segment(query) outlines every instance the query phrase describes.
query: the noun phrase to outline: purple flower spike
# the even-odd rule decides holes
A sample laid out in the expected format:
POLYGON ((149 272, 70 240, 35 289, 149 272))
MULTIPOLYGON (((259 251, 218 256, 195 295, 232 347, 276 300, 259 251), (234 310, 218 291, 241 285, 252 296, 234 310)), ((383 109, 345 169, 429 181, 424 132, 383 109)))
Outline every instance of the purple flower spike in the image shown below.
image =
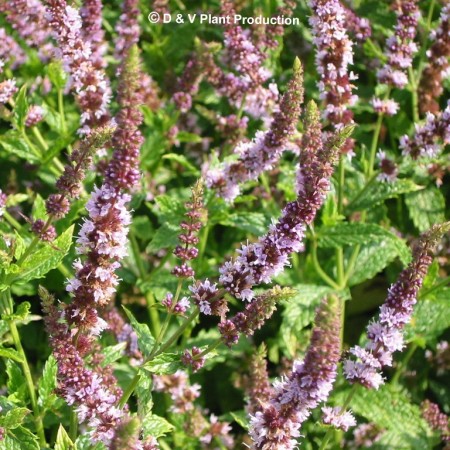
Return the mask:
POLYGON ((365 347, 355 346, 350 349, 351 356, 344 361, 344 372, 347 379, 352 382, 358 382, 366 387, 378 389, 384 382, 381 372, 383 366, 392 366, 392 356, 395 351, 401 351, 404 346, 402 329, 410 321, 413 311, 413 307, 417 300, 417 296, 428 268, 434 259, 430 255, 434 250, 443 234, 450 229, 450 222, 442 225, 435 225, 427 232, 422 235, 413 252, 413 259, 407 268, 402 271, 396 283, 391 286, 386 301, 380 308, 380 314, 378 320, 369 324, 367 328, 367 335, 369 340, 365 347))
POLYGON ((420 80, 419 93, 419 106, 422 113, 430 112, 434 114, 438 113, 440 109, 438 101, 443 92, 443 80, 450 75, 450 64, 449 60, 450 54, 450 3, 446 3, 442 8, 437 29, 432 31, 431 37, 433 43, 427 53, 428 64, 424 70, 420 80))
POLYGON ((219 195, 229 201, 233 201, 240 191, 239 184, 249 180, 255 179, 264 172, 271 169, 278 161, 282 154, 289 146, 289 141, 295 133, 303 101, 303 72, 300 62, 297 58, 294 65, 294 74, 281 101, 279 111, 274 116, 270 128, 267 132, 258 131, 254 140, 250 142, 242 142, 237 145, 234 151, 239 157, 237 162, 223 164, 221 168, 209 172, 207 179, 208 186, 217 189, 219 195))
POLYGON ((387 39, 386 44, 387 63, 379 70, 377 75, 380 82, 399 88, 403 88, 408 83, 407 70, 412 64, 413 55, 418 51, 418 47, 414 41, 420 16, 420 12, 417 4, 417 0, 404 0, 395 2, 394 6, 397 17, 397 23, 395 27, 394 35, 387 39))
POLYGON ((268 401, 263 404, 261 409, 251 417, 250 426, 250 435, 253 441, 253 450, 292 450, 297 447, 297 439, 300 435, 301 424, 306 420, 317 405, 327 399, 336 377, 338 363, 340 355, 340 327, 339 300, 333 296, 327 301, 323 301, 317 312, 310 344, 306 353, 304 360, 295 362, 291 373, 286 377, 274 383, 273 393, 268 401))

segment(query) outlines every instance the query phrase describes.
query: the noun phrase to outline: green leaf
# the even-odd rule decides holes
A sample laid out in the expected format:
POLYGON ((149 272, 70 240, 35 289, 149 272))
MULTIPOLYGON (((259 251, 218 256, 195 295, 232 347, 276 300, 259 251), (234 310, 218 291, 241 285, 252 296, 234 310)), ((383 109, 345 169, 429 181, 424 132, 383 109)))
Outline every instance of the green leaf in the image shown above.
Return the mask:
POLYGON ((229 215, 225 220, 220 222, 222 225, 231 226, 238 228, 255 235, 258 236, 265 234, 267 231, 268 226, 270 222, 265 216, 264 214, 257 212, 246 212, 244 213, 237 213, 229 215))
POLYGON ((24 321, 28 318, 31 306, 32 305, 28 302, 23 302, 17 306, 16 311, 12 314, 8 314, 10 315, 3 314, 2 317, 4 320, 17 321, 24 321))
POLYGON ((171 153, 163 156, 163 159, 167 159, 178 163, 185 168, 191 173, 196 176, 200 176, 200 170, 191 163, 188 160, 184 155, 174 154, 176 153, 171 153))
POLYGON ((32 216, 34 220, 36 220, 40 219, 45 221, 47 218, 47 213, 46 211, 45 202, 42 197, 38 194, 37 194, 33 201, 32 216))
MULTIPOLYGON (((316 309, 323 297, 335 291, 331 287, 308 284, 294 285, 295 294, 290 300, 283 302, 284 306, 282 313, 282 320, 279 333, 290 356, 294 357, 296 353, 301 330, 313 322, 316 309)), ((348 297, 347 293, 344 297, 348 297)))
POLYGON ((127 344, 126 342, 122 342, 115 345, 106 347, 102 351, 102 353, 104 357, 103 361, 101 363, 102 367, 105 367, 111 364, 116 361, 122 357, 126 348, 127 344))
POLYGON ((384 448, 394 449, 430 449, 434 447, 430 440, 432 434, 428 424, 422 417, 420 408, 416 405, 411 403, 407 396, 402 392, 396 391, 390 385, 384 385, 378 390, 369 390, 359 386, 350 404, 351 408, 353 412, 365 418, 387 432, 383 434, 378 444, 389 445, 384 448))
POLYGON ((106 450, 106 446, 102 443, 92 444, 89 434, 84 433, 84 434, 79 435, 77 439, 76 438, 75 446, 76 450, 106 450))
POLYGON ((9 394, 8 398, 15 403, 21 403, 25 405, 27 401, 28 396, 28 392, 25 378, 18 364, 10 359, 6 359, 6 371, 8 378, 7 385, 7 389, 9 394))
POLYGON ((43 373, 38 385, 38 395, 39 393, 38 402, 39 406, 44 410, 50 409, 54 405, 58 398, 54 392, 56 388, 57 384, 57 363, 54 357, 50 355, 44 366, 43 373))
POLYGON ((420 299, 414 308, 414 312, 410 323, 405 326, 405 341, 431 342, 435 342, 444 331, 450 327, 450 288, 445 287, 434 292, 429 298, 420 299))
POLYGON ((12 430, 10 430, 4 440, 0 440, 0 450, 40 450, 40 448, 37 437, 27 429, 21 426, 20 426, 12 430))
POLYGON ((406 179, 399 179, 392 183, 378 182, 373 182, 357 200, 350 203, 348 207, 349 211, 355 211, 364 210, 372 208, 376 205, 383 202, 388 199, 397 197, 402 194, 413 192, 422 189, 422 187, 417 185, 410 180, 406 179))
POLYGON ((350 278, 349 283, 350 286, 356 285, 368 279, 372 278, 386 267, 395 259, 398 254, 398 250, 395 244, 390 241, 384 241, 384 242, 372 244, 363 247, 360 252, 356 261, 355 268, 350 278))
POLYGON ((178 235, 180 232, 179 228, 171 223, 167 222, 162 225, 156 232, 147 247, 145 252, 153 253, 163 248, 167 248, 174 247, 178 244, 178 235))
POLYGON ((154 358, 150 361, 146 362, 143 366, 144 369, 152 373, 159 375, 169 375, 174 373, 178 370, 184 366, 181 362, 179 354, 169 353, 162 353, 154 358))
POLYGON ((122 306, 128 318, 133 329, 136 333, 138 337, 138 344, 139 348, 145 356, 149 356, 155 345, 155 340, 150 331, 149 327, 145 324, 141 324, 135 319, 133 315, 126 307, 122 306))
POLYGON ((248 430, 249 428, 249 422, 248 415, 245 411, 241 410, 241 411, 230 412, 231 417, 235 420, 234 421, 238 423, 243 429, 248 430))
POLYGON ((362 245, 372 243, 380 243, 387 241, 397 249, 400 258, 405 265, 410 261, 411 255, 409 248, 404 241, 393 233, 376 224, 356 223, 345 223, 341 223, 331 227, 321 227, 317 235, 318 243, 319 247, 328 247, 337 248, 343 246, 347 246, 362 245))
POLYGON ((15 230, 14 250, 14 258, 19 259, 25 251, 26 245, 23 239, 19 233, 15 230))
POLYGON ((148 376, 149 375, 141 370, 139 370, 139 379, 138 384, 135 390, 135 394, 138 402, 138 412, 141 417, 151 413, 153 407, 152 392, 152 378, 148 376))
POLYGON ((405 197, 405 202, 408 208, 409 215, 417 229, 421 232, 425 231, 435 224, 440 223, 445 221, 445 199, 443 195, 437 187, 431 186, 426 189, 408 194, 405 197))
POLYGON ((47 73, 49 78, 53 85, 58 89, 64 89, 66 82, 67 77, 64 71, 60 62, 55 62, 50 63, 47 67, 47 73))
POLYGON ((11 348, 6 348, 0 347, 0 357, 8 358, 13 360, 19 363, 23 363, 24 361, 22 356, 15 350, 11 348))
POLYGON ((15 275, 14 282, 22 284, 34 279, 42 278, 47 273, 51 270, 57 268, 70 249, 74 227, 74 224, 53 242, 52 245, 46 244, 45 246, 29 256, 20 267, 19 273, 15 275))
POLYGON ((28 110, 27 91, 27 87, 25 84, 20 90, 15 100, 14 112, 14 116, 18 129, 23 129, 27 115, 28 110))
POLYGON ((38 163, 40 159, 32 150, 22 136, 16 131, 12 130, 3 134, 0 138, 0 144, 8 153, 13 154, 31 163, 38 163))
POLYGON ((26 408, 22 407, 16 407, 11 409, 1 416, 0 417, 0 427, 3 427, 7 429, 12 429, 16 428, 21 425, 24 419, 31 411, 26 408))
POLYGON ((183 131, 181 131, 177 133, 176 139, 180 141, 180 142, 189 143, 201 143, 202 141, 202 137, 196 134, 183 131))
POLYGON ((143 419, 142 424, 144 438, 151 436, 158 438, 165 435, 173 430, 174 426, 168 422, 165 418, 150 413, 143 419))
POLYGON ((63 426, 60 424, 57 435, 54 450, 74 450, 76 449, 75 445, 70 438, 63 426))

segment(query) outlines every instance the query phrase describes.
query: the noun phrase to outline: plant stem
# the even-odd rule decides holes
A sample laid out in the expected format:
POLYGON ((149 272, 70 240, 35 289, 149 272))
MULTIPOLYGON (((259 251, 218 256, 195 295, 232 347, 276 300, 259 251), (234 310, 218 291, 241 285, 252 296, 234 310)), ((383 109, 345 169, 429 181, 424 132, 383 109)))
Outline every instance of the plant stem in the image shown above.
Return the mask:
MULTIPOLYGON (((144 361, 143 365, 147 362, 151 361, 157 356, 164 352, 167 349, 181 336, 188 325, 194 321, 198 317, 199 311, 197 306, 194 311, 187 317, 185 321, 178 329, 166 342, 159 350, 153 351, 151 355, 144 361)), ((123 408, 134 391, 139 381, 140 377, 140 373, 138 371, 131 382, 125 390, 118 404, 118 408, 123 408)))
POLYGON ((196 319, 199 314, 199 310, 197 306, 194 311, 187 317, 185 321, 178 329, 166 342, 153 356, 153 358, 164 352, 166 350, 181 336, 186 328, 196 319))
POLYGON ((118 408, 121 409, 124 407, 130 397, 133 393, 140 379, 140 374, 138 371, 131 382, 123 393, 121 398, 118 404, 118 408))
POLYGON ((325 272, 320 265, 320 264, 317 257, 317 244, 315 240, 314 240, 312 244, 311 250, 311 254, 313 262, 314 267, 319 276, 331 287, 337 290, 340 290, 340 286, 330 277, 325 272))
POLYGON ((30 400, 36 425, 36 429, 39 439, 41 446, 46 446, 46 441, 43 424, 42 417, 40 413, 38 405, 35 391, 34 384, 31 373, 25 353, 21 343, 20 336, 15 322, 12 320, 7 322, 8 323, 12 338, 13 338, 14 344, 18 352, 21 356, 23 361, 21 364, 23 372, 25 377, 28 390, 30 396, 30 400))
POLYGON ((408 70, 409 77, 411 86, 412 102, 412 108, 413 122, 418 123, 420 119, 419 114, 418 98, 418 94, 417 90, 418 86, 417 81, 416 81, 413 69, 410 67, 408 70))
POLYGON ((421 299, 425 297, 436 290, 443 286, 445 286, 449 284, 450 282, 450 276, 448 276, 429 288, 422 291, 419 296, 419 299, 421 299))
POLYGON ((369 163, 367 171, 367 178, 368 178, 372 177, 374 170, 375 159, 378 146, 379 135, 380 135, 382 124, 383 118, 383 114, 379 114, 377 120, 371 146, 370 152, 369 163))
MULTIPOLYGON (((147 292, 145 296, 148 307, 149 312, 151 321, 150 326, 152 333, 155 338, 159 335, 161 329, 161 325, 159 315, 156 309, 156 303, 154 298, 151 292, 147 292)), ((132 230, 129 235, 131 248, 136 265, 138 270, 139 276, 143 280, 146 276, 146 270, 142 260, 140 254, 139 246, 136 238, 132 230)))
POLYGON ((15 219, 5 210, 3 212, 3 216, 15 229, 19 231, 21 228, 21 226, 19 222, 15 219))
POLYGON ((413 343, 408 350, 408 351, 402 361, 399 363, 392 379, 392 383, 397 384, 400 377, 402 373, 407 366, 410 360, 418 347, 417 343, 413 343))
POLYGON ((64 135, 68 134, 67 133, 67 127, 65 117, 64 105, 63 90, 59 88, 58 93, 58 107, 60 115, 61 124, 61 128, 64 135))
MULTIPOLYGON (((33 133, 40 145, 40 146, 44 153, 46 153, 49 149, 49 147, 39 130, 36 126, 35 126, 31 128, 31 129, 33 133)), ((55 167, 60 173, 64 172, 64 166, 59 159, 55 156, 52 161, 55 166, 55 167)))
POLYGON ((70 411, 70 419, 69 432, 69 436, 73 443, 76 440, 78 432, 78 421, 77 416, 73 407, 72 407, 70 411))

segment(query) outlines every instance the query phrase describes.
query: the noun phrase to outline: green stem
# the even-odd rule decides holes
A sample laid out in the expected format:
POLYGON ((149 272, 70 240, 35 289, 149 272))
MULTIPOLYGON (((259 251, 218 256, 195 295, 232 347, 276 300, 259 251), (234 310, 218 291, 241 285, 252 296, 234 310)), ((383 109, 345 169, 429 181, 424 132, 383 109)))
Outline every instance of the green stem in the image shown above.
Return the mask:
POLYGON ((33 381, 29 365, 27 360, 26 355, 22 346, 16 323, 12 320, 13 321, 8 321, 9 328, 16 348, 18 352, 21 356, 23 361, 21 364, 22 368, 26 381, 31 403, 36 426, 36 430, 38 435, 41 446, 46 446, 46 441, 43 424, 42 417, 40 413, 38 405, 33 381))
POLYGON ((199 314, 199 310, 197 306, 194 311, 187 317, 185 321, 178 329, 166 342, 153 356, 153 358, 164 352, 166 350, 174 343, 176 342, 178 338, 182 335, 185 329, 196 319, 199 314))
POLYGON ((331 287, 337 290, 340 290, 340 286, 330 277, 325 272, 320 265, 320 264, 317 257, 317 245, 316 241, 313 241, 311 249, 311 253, 314 267, 319 276, 331 287))
POLYGON ((123 393, 121 398, 118 404, 118 408, 121 409, 124 407, 128 400, 130 398, 134 391, 137 386, 140 379, 140 374, 138 371, 131 382, 123 393))
POLYGON ((421 299, 425 297, 436 290, 443 286, 445 286, 449 284, 450 282, 450 276, 448 276, 429 288, 422 290, 422 292, 420 292, 419 299, 421 299))
POLYGON ((371 146, 370 152, 369 163, 367 173, 367 178, 369 178, 373 175, 376 155, 378 144, 379 136, 381 131, 383 118, 383 114, 379 114, 377 120, 371 146))
POLYGON ((58 107, 60 116, 61 124, 61 128, 64 135, 68 134, 67 133, 67 127, 65 117, 64 105, 63 90, 59 88, 58 93, 58 107))
POLYGON ((195 359, 199 359, 203 357, 207 354, 212 351, 219 346, 222 342, 222 337, 219 338, 208 346, 205 350, 203 350, 200 354, 196 355, 195 359))
POLYGON ((420 119, 419 115, 418 86, 412 67, 411 66, 408 70, 409 77, 411 86, 412 102, 412 108, 413 122, 418 123, 420 119))
MULTIPOLYGON (((45 153, 49 150, 49 146, 45 140, 37 127, 32 127, 31 129, 39 144, 44 153, 45 153)), ((57 170, 62 173, 65 169, 64 165, 61 162, 57 157, 54 157, 52 162, 55 166, 56 170, 57 170)))
POLYGON ((22 130, 22 136, 29 147, 32 151, 39 159, 39 161, 42 157, 42 155, 41 153, 32 142, 31 142, 26 133, 25 130, 22 130))
MULTIPOLYGON (((150 326, 152 333, 155 338, 159 335, 161 328, 160 318, 158 312, 156 308, 156 303, 154 298, 151 292, 147 292, 145 296, 149 312, 151 321, 150 326)), ((146 277, 146 270, 142 260, 140 254, 139 246, 136 238, 133 232, 130 232, 130 242, 131 248, 138 271, 140 278, 143 279, 146 277)))
POLYGON ((78 433, 78 421, 77 416, 73 407, 72 407, 70 411, 70 415, 69 436, 73 443, 74 442, 76 441, 78 433))
POLYGON ((377 173, 374 173, 368 180, 365 185, 359 192, 356 196, 350 203, 348 206, 349 209, 357 202, 368 189, 373 183, 376 179, 377 177, 377 173))
POLYGON ((408 350, 408 351, 402 361, 399 363, 397 368, 392 379, 392 383, 397 384, 402 373, 407 366, 410 360, 418 347, 417 343, 413 343, 408 350))
POLYGON ((21 226, 19 222, 15 219, 5 210, 3 212, 3 216, 6 220, 8 222, 17 230, 19 231, 21 228, 21 226))
POLYGON ((209 225, 206 224, 203 228, 201 235, 200 241, 199 252, 197 260, 202 262, 203 256, 204 256, 207 242, 210 228, 209 225))
MULTIPOLYGON (((159 350, 153 352, 149 357, 143 364, 147 362, 152 361, 155 357, 159 355, 169 348, 183 333, 190 323, 192 323, 197 317, 199 313, 199 309, 196 307, 195 309, 185 321, 171 337, 167 341, 159 350)), ((125 390, 118 404, 118 408, 123 408, 134 391, 139 381, 140 377, 139 371, 134 377, 131 382, 125 390)))
POLYGON ((337 207, 339 215, 340 214, 342 214, 343 210, 344 188, 345 178, 345 172, 344 159, 343 161, 344 156, 341 154, 339 158, 338 169, 338 191, 337 189, 338 201, 337 207))

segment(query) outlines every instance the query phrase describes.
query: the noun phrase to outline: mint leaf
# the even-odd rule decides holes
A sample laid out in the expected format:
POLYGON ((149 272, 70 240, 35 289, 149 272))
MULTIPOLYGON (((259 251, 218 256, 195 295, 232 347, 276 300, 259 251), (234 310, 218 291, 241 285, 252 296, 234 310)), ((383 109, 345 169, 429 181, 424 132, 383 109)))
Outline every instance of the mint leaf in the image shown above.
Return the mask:
POLYGON ((440 223, 445 221, 445 198, 438 188, 431 186, 426 189, 408 194, 405 197, 405 202, 408 208, 409 215, 417 229, 421 232, 425 231, 435 224, 440 223))
POLYGON ((63 426, 60 424, 57 435, 54 450, 74 450, 76 449, 75 445, 70 438, 63 426))
POLYGON ((29 256, 20 267, 20 271, 15 275, 14 280, 17 283, 23 284, 31 280, 41 278, 51 270, 57 268, 68 252, 72 243, 72 237, 74 226, 72 225, 51 244, 47 244, 43 247, 29 256))
POLYGON ((38 395, 39 393, 38 403, 41 408, 45 410, 51 408, 57 400, 58 398, 54 392, 57 384, 56 375, 57 377, 57 364, 55 358, 51 355, 50 355, 44 366, 43 373, 38 385, 38 395))
POLYGON ((146 324, 142 324, 138 322, 130 311, 126 307, 122 306, 128 318, 133 329, 136 333, 138 337, 138 344, 139 348, 145 356, 149 356, 155 345, 155 340, 151 333, 150 329, 146 324))
POLYGON ((150 413, 142 420, 143 434, 145 439, 148 436, 152 436, 158 438, 170 432, 174 429, 174 426, 168 422, 165 418, 150 413))
POLYGON ((151 360, 144 364, 143 368, 148 371, 155 374, 160 375, 167 375, 175 373, 178 370, 183 367, 183 365, 180 360, 180 355, 172 353, 162 353, 151 360))
POLYGON ((23 85, 16 97, 15 101, 14 112, 14 116, 18 130, 23 130, 28 111, 27 90, 27 86, 23 85))

